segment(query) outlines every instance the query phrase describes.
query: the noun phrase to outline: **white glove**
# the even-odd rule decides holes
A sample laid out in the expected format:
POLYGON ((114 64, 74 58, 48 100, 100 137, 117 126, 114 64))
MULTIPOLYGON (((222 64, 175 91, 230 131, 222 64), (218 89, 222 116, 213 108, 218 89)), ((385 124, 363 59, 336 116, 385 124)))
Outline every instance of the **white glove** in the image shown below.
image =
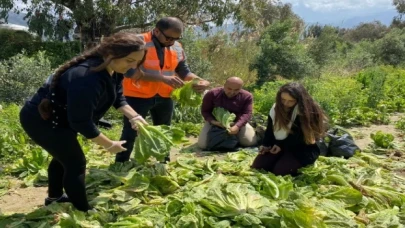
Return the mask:
POLYGON ((138 115, 129 120, 130 124, 131 122, 131 127, 135 130, 137 130, 137 126, 136 122, 139 121, 143 124, 148 125, 148 124, 141 115, 138 115))
POLYGON ((106 148, 105 146, 104 148, 111 153, 115 154, 121 152, 128 150, 121 145, 127 142, 125 140, 123 141, 112 141, 112 145, 111 146, 106 148))

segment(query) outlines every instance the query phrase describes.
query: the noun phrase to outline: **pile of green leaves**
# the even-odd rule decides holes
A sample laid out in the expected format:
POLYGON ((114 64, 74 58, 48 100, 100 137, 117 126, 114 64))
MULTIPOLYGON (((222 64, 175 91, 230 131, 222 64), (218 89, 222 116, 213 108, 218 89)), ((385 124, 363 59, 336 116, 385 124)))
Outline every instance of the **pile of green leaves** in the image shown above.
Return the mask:
POLYGON ((197 107, 201 105, 202 101, 202 94, 197 93, 193 90, 192 86, 198 84, 200 80, 198 79, 193 79, 193 80, 186 82, 185 85, 179 88, 172 91, 171 98, 176 102, 183 106, 197 107))
POLYGON ((378 131, 375 133, 371 133, 370 136, 374 143, 377 147, 386 148, 393 148, 393 145, 394 137, 392 134, 388 133, 383 133, 382 131, 378 131))
POLYGON ((213 113, 212 113, 216 120, 219 121, 228 131, 231 127, 232 122, 233 123, 236 117, 237 116, 233 113, 230 113, 230 112, 221 107, 216 107, 213 109, 213 113))
POLYGON ((202 123, 197 124, 188 122, 178 122, 180 123, 175 123, 174 126, 181 129, 185 131, 186 136, 191 136, 198 137, 200 133, 202 127, 202 123))
POLYGON ((177 143, 184 142, 185 132, 178 128, 163 125, 157 126, 149 125, 145 125, 137 121, 138 131, 138 135, 135 141, 135 160, 140 164, 144 164, 149 158, 154 157, 159 161, 163 161, 165 157, 169 155, 171 148, 177 143))
POLYGON ((176 161, 166 164, 147 162, 142 165, 131 162, 89 169, 86 182, 90 203, 98 210, 87 214, 77 211, 68 204, 54 204, 36 210, 26 215, 18 214, 0 217, 0 227, 22 227, 66 227, 217 227, 373 227, 401 227, 405 222, 405 178, 394 173, 405 168, 403 162, 397 162, 381 155, 376 155, 370 151, 359 153, 347 160, 334 157, 320 157, 315 164, 302 169, 300 177, 287 176, 283 177, 251 169, 250 166, 257 153, 247 150, 234 153, 228 153, 222 161, 213 158, 199 159, 191 155, 179 156, 176 161))

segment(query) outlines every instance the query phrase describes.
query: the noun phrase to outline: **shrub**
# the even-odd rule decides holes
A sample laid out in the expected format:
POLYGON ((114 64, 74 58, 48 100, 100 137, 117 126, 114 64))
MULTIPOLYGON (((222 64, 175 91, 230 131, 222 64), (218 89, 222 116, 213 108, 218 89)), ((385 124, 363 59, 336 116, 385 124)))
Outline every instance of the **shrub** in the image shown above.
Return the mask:
POLYGON ((34 56, 39 51, 44 51, 51 64, 52 68, 55 68, 62 64, 66 61, 79 54, 80 52, 80 42, 76 41, 68 42, 58 42, 48 41, 42 42, 38 39, 25 32, 11 30, 5 29, 0 29, 0 42, 2 46, 0 50, 0 60, 6 60, 16 55, 24 52, 28 56, 34 56))
POLYGON ((43 83, 47 77, 51 74, 52 70, 50 62, 45 56, 44 52, 38 52, 35 56, 29 57, 23 54, 18 54, 7 60, 0 61, 0 101, 2 102, 22 104, 24 100, 32 96, 43 83))

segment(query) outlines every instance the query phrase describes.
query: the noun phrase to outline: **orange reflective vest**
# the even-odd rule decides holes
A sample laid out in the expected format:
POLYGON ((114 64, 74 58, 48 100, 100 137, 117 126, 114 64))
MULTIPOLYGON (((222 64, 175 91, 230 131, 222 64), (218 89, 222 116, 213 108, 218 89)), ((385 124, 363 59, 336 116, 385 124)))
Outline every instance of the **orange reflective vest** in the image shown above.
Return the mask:
MULTIPOLYGON (((140 37, 146 42, 147 53, 145 61, 140 68, 146 73, 157 74, 168 76, 172 76, 176 75, 175 69, 180 61, 184 60, 184 52, 180 43, 176 42, 172 47, 164 48, 164 62, 162 70, 160 67, 160 61, 158 57, 156 49, 152 39, 152 32, 147 32, 149 33, 140 34, 140 37)), ((172 87, 162 82, 158 82, 150 81, 139 80, 135 82, 129 78, 124 78, 123 83, 123 92, 124 96, 143 98, 149 98, 153 97, 157 94, 161 96, 166 98, 170 97, 171 92, 173 89, 172 87)))

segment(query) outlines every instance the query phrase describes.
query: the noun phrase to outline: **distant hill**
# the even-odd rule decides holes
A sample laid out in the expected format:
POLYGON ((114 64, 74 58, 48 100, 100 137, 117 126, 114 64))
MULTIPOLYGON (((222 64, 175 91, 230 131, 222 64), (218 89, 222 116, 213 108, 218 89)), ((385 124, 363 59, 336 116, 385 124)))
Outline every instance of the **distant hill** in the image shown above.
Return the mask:
POLYGON ((390 11, 383 11, 385 12, 381 12, 371 15, 359 16, 353 17, 343 21, 341 24, 337 23, 335 23, 335 25, 340 27, 349 28, 354 27, 363 22, 363 23, 366 22, 379 21, 383 24, 388 25, 390 25, 395 15, 396 17, 396 12, 390 11))

